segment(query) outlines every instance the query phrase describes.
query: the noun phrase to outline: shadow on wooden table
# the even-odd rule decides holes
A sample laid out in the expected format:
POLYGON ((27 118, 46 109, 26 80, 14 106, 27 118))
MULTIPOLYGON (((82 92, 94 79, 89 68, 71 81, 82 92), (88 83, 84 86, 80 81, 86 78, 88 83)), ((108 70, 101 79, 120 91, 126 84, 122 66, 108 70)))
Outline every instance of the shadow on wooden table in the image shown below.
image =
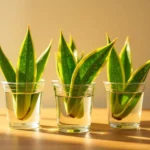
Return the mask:
POLYGON ((150 121, 141 121, 141 127, 146 128, 150 128, 150 121))
MULTIPOLYGON (((60 134, 58 131, 59 135, 55 133, 56 134, 51 134, 54 132, 50 132, 43 129, 39 130, 30 131, 17 130, 16 129, 17 133, 16 135, 14 132, 5 133, 1 133, 0 131, 0 149, 3 150, 46 150, 89 150, 101 150, 99 149, 108 150, 120 150, 119 148, 107 147, 107 145, 96 144, 89 142, 91 143, 87 143, 90 141, 86 138, 83 138, 81 139, 76 136, 70 137, 69 136, 64 134, 60 134), (22 134, 23 131, 25 133, 23 134, 22 134), (39 133, 42 132, 42 135, 39 133), (21 132, 21 134, 19 134, 20 132, 21 132), (49 134, 48 136, 46 135, 49 134)), ((43 127, 48 129, 48 125, 47 127, 43 127)), ((52 128, 54 127, 49 127, 52 128)))
MULTIPOLYGON (((63 140, 62 140, 58 138, 54 137, 54 135, 50 135, 48 139, 42 138, 39 139, 37 136, 37 138, 21 136, 19 135, 9 135, 9 136, 5 134, 1 133, 0 134, 0 149, 3 150, 61 150, 59 149, 64 150, 68 149, 75 150, 86 150, 84 149, 93 150, 99 150, 100 147, 98 147, 94 145, 87 145, 81 142, 78 143, 78 142, 63 140)), ((112 149, 107 149, 110 150, 114 150, 112 149)))
POLYGON ((74 150, 78 149, 79 150, 85 150, 83 149, 92 150, 101 150, 99 149, 108 150, 120 150, 120 148, 113 147, 109 147, 108 144, 114 141, 125 142, 126 142, 126 144, 136 143, 149 144, 150 142, 150 130, 146 129, 150 127, 149 121, 143 121, 141 124, 141 128, 136 130, 123 130, 110 128, 108 124, 92 123, 91 130, 91 132, 79 134, 67 134, 59 132, 57 127, 56 126, 52 126, 42 125, 41 126, 39 130, 27 131, 11 130, 7 133, 1 131, 0 134, 0 149, 4 150, 10 149, 14 150, 19 149, 26 150, 43 150, 41 149, 48 150, 50 149, 55 150, 60 150, 58 149, 64 150, 69 149, 74 150), (94 141, 92 140, 97 139, 94 141))
POLYGON ((110 125, 106 124, 92 123, 91 127, 91 131, 87 133, 82 133, 68 134, 59 132, 57 127, 43 126, 41 126, 40 130, 39 128, 39 132, 53 134, 58 134, 64 136, 73 136, 92 139, 97 139, 111 141, 116 141, 134 143, 139 143, 150 144, 150 130, 145 129, 148 128, 150 128, 150 121, 145 121, 141 122, 141 128, 137 129, 123 129, 125 130, 119 129, 115 129, 108 126, 110 125))
POLYGON ((94 139, 100 139, 113 141, 130 142, 137 143, 141 143, 150 144, 150 130, 145 129, 150 127, 149 121, 144 121, 142 122, 141 123, 141 127, 138 129, 115 129, 108 126, 110 125, 105 124, 101 124, 93 123, 91 128, 92 130, 92 132, 90 134, 91 138, 94 139))

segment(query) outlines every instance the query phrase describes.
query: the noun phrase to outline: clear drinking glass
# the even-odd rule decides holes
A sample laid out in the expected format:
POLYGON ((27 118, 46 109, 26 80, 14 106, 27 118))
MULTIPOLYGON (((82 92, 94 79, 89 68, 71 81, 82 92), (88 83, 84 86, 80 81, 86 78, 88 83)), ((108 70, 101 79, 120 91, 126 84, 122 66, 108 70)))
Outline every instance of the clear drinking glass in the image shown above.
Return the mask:
POLYGON ((87 132, 90 130, 91 122, 91 117, 93 100, 94 92, 94 83, 90 84, 80 85, 74 85, 72 86, 68 84, 62 84, 57 81, 53 81, 52 83, 53 83, 55 95, 56 102, 57 120, 57 124, 61 132, 72 133, 87 132))
POLYGON ((2 84, 4 89, 6 102, 7 114, 7 119, 10 127, 16 129, 34 129, 38 127, 39 127, 40 121, 40 114, 41 100, 42 94, 44 87, 45 82, 46 81, 42 80, 39 82, 23 83, 19 83, 7 82, 3 81, 2 84))
POLYGON ((142 109, 143 99, 144 93, 145 83, 120 83, 104 82, 105 87, 106 91, 107 102, 108 114, 108 121, 110 126, 116 128, 131 129, 138 128, 140 125, 142 109))

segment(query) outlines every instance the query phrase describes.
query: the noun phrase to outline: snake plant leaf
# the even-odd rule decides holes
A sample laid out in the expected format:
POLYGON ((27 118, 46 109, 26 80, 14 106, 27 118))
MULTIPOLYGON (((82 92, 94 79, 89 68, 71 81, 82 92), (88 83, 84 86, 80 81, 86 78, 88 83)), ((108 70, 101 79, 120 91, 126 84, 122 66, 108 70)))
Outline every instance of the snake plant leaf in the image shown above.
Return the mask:
MULTIPOLYGON (((119 83, 124 83, 125 81, 125 76, 123 67, 119 57, 114 47, 113 47, 108 60, 107 67, 107 73, 108 79, 110 82, 119 83)), ((106 35, 107 41, 107 43, 110 43, 111 42, 109 37, 107 36, 109 35, 106 35)))
POLYGON ((44 71, 46 64, 47 64, 50 52, 52 43, 52 40, 49 45, 45 51, 43 52, 37 60, 36 62, 37 66, 37 72, 36 81, 37 83, 40 79, 44 71))
POLYGON ((99 48, 86 55, 77 65, 74 72, 72 76, 71 84, 73 85, 76 84, 90 84, 97 76, 100 72, 101 70, 104 66, 107 61, 109 53, 110 53, 112 47, 116 40, 113 41, 113 42, 108 45, 101 48, 99 48))
MULTIPOLYGON (((129 79, 129 80, 124 90, 125 92, 128 91, 133 92, 137 92, 141 82, 142 84, 145 80, 147 76, 150 69, 150 60, 146 62, 133 73, 129 79), (140 84, 135 84, 133 83, 138 83, 140 84), (133 84, 132 86, 131 87, 132 82, 133 84)), ((122 103, 123 105, 127 103, 132 96, 128 97, 128 99, 122 100, 122 103)))
POLYGON ((0 48, 0 67, 2 71, 2 73, 3 73, 5 78, 7 82, 16 82, 16 74, 15 70, 9 60, 6 56, 2 50, 1 46, 0 48))
POLYGON ((17 73, 16 71, 17 78, 17 82, 34 82, 36 78, 37 69, 36 66, 35 55, 31 36, 29 28, 26 35, 26 36, 21 48, 19 57, 17 65, 17 73))
POLYGON ((36 93, 32 95, 31 95, 30 99, 31 99, 30 107, 29 108, 28 113, 26 113, 26 114, 23 118, 22 120, 26 120, 29 119, 35 109, 38 99, 40 93, 36 93))
MULTIPOLYGON (((17 76, 16 81, 18 83, 22 83, 34 82, 36 79, 37 68, 36 67, 35 55, 31 36, 29 28, 28 30, 25 39, 23 42, 20 52, 20 53, 17 65, 16 78, 17 76)), ((19 94, 16 98, 16 107, 17 105, 16 114, 17 118, 21 120, 25 117, 29 110, 31 102, 31 95, 29 94, 22 95, 24 94, 20 95, 19 94)), ((21 89, 23 88, 26 89, 26 87, 23 83, 23 86, 21 89)), ((32 92, 32 91, 34 87, 30 87, 31 89, 32 90, 27 92, 32 92)), ((18 89, 18 92, 20 92, 20 86, 18 89)))
POLYGON ((80 61, 84 56, 84 52, 83 50, 81 54, 79 58, 78 56, 78 64, 80 61))
MULTIPOLYGON (((150 60, 149 60, 146 62, 133 73, 130 78, 129 77, 128 83, 137 83, 144 82, 150 69, 150 60)), ((128 88, 127 86, 126 88, 128 88)))
POLYGON ((59 49, 57 55, 57 68, 59 73, 59 77, 60 77, 62 83, 66 84, 70 84, 71 82, 71 78, 74 70, 76 66, 76 63, 75 58, 72 52, 72 51, 67 44, 62 33, 60 35, 59 45, 59 49))
MULTIPOLYGON (((150 68, 150 60, 143 65, 132 74, 131 55, 129 42, 127 38, 123 48, 120 55, 120 59, 119 56, 117 54, 116 50, 113 48, 110 55, 108 62, 108 79, 110 82, 117 83, 122 83, 120 84, 114 84, 113 83, 112 88, 116 89, 116 88, 121 92, 117 93, 114 92, 110 94, 110 95, 112 114, 113 118, 117 120, 120 120, 124 118, 129 115, 138 102, 142 95, 142 92, 138 92, 139 85, 137 84, 131 84, 134 83, 140 83, 144 82, 147 76, 148 72, 150 68), (135 92, 134 94, 130 94, 127 92, 135 92)), ((110 42, 110 40, 108 36, 107 35, 107 40, 109 44, 110 42)))
MULTIPOLYGON (((109 81, 115 83, 124 83, 125 81, 125 76, 123 66, 117 53, 114 47, 113 47, 108 60, 107 67, 107 76, 109 81)), ((111 93, 110 97, 111 99, 111 106, 113 114, 115 111, 115 113, 119 111, 120 111, 120 107, 117 107, 119 103, 118 104, 118 99, 116 93, 111 93)), ((112 88, 122 90, 123 88, 123 84, 112 84, 112 88)), ((108 35, 106 34, 107 43, 108 45, 111 41, 108 35)))
POLYGON ((69 46, 72 51, 73 54, 76 62, 78 62, 78 55, 75 43, 72 37, 70 37, 70 41, 69 46))
POLYGON ((131 52, 129 42, 128 37, 127 37, 124 45, 121 51, 120 55, 120 59, 124 69, 125 77, 125 82, 127 82, 130 77, 132 73, 132 67, 131 56, 131 52))
MULTIPOLYGON (((38 81, 40 80, 46 66, 49 56, 51 48, 52 42, 52 40, 49 45, 46 49, 39 57, 36 62, 37 66, 37 71, 36 82, 40 82, 38 81)), ((37 94, 33 94, 31 98, 31 102, 30 107, 27 114, 26 115, 23 119, 25 120, 29 118, 32 114, 35 109, 38 99, 40 93, 35 93, 37 94)))
POLYGON ((74 41, 72 37, 70 37, 70 41, 69 46, 71 48, 72 52, 75 52, 76 50, 76 46, 74 41))
POLYGON ((114 113, 112 114, 113 118, 115 118, 117 120, 121 120, 130 114, 130 113, 139 101, 139 100, 142 95, 142 93, 138 93, 134 95, 127 101, 126 105, 118 105, 120 106, 118 107, 123 109, 118 113, 114 113))
POLYGON ((135 83, 143 83, 145 80, 147 76, 150 69, 150 60, 145 63, 133 73, 129 79, 128 84, 127 82, 127 86, 126 86, 124 91, 127 91, 136 92, 136 93, 127 97, 124 93, 124 95, 122 95, 121 100, 121 105, 123 109, 118 113, 114 113, 113 116, 115 118, 122 119, 127 116, 131 112, 138 102, 140 98, 142 95, 142 93, 140 92, 138 92, 139 85, 138 84, 134 84, 135 83), (133 86, 130 85, 130 83, 134 83, 133 84, 133 86))
MULTIPOLYGON (((71 86, 72 87, 70 92, 71 94, 69 95, 74 97, 82 95, 86 89, 81 86, 84 84, 88 84, 92 83, 100 72, 103 67, 107 61, 108 57, 112 47, 115 42, 115 39, 113 42, 106 46, 95 50, 88 54, 83 58, 81 60, 77 65, 72 76, 71 85, 71 86), (78 89, 74 90, 73 87, 75 85, 81 85, 78 89)), ((82 107, 82 98, 79 100, 73 100, 69 99, 68 102, 68 113, 72 116, 74 116, 78 118, 81 118, 83 113, 83 109, 81 109, 80 114, 78 110, 82 107)))

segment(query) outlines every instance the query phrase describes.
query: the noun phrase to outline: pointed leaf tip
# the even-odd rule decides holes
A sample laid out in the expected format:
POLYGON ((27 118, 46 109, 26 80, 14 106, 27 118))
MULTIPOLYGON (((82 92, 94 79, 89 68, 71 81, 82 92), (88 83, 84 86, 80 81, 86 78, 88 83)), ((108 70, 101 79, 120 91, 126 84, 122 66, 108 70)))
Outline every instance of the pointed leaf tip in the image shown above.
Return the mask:
POLYGON ((63 36, 63 33, 61 29, 60 32, 60 36, 63 36))
POLYGON ((51 45, 51 41, 50 43, 46 49, 39 57, 36 62, 37 66, 37 72, 36 81, 39 81, 40 80, 42 75, 44 72, 44 70, 48 61, 48 60, 50 53, 51 45))
POLYGON ((129 36, 127 36, 125 42, 125 44, 129 44, 129 36))
POLYGON ((119 38, 115 38, 111 43, 110 39, 108 39, 109 41, 108 45, 109 44, 110 45, 114 45, 115 43, 118 39, 119 38))
POLYGON ((53 42, 53 39, 51 39, 49 43, 50 48, 53 42))
POLYGON ((106 34, 106 39, 108 37, 108 33, 106 31, 105 36, 106 34))
POLYGON ((127 36, 126 38, 127 42, 129 40, 129 36, 127 36))
POLYGON ((119 38, 115 38, 112 42, 113 43, 115 43, 118 39, 119 38))
POLYGON ((60 35, 60 41, 65 41, 64 35, 63 34, 61 30, 60 35))
POLYGON ((28 26, 24 40, 28 37, 29 38, 31 39, 31 36, 30 27, 28 26))
POLYGON ((105 34, 107 42, 107 43, 110 42, 108 41, 109 37, 108 33, 105 34))
POLYGON ((28 25, 27 29, 27 33, 30 32, 30 26, 28 25))
POLYGON ((107 44, 112 43, 113 43, 117 42, 115 41, 119 39, 117 37, 111 42, 111 40, 107 32, 106 35, 107 44))
POLYGON ((69 35, 70 41, 74 39, 73 38, 71 34, 69 35))

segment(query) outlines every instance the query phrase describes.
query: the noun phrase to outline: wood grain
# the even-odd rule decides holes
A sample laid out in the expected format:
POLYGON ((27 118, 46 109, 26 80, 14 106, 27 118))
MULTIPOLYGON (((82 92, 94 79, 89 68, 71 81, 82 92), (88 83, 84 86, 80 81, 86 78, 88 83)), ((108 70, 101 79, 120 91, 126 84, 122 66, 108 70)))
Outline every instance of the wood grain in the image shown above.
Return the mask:
POLYGON ((5 109, 0 109, 0 150, 150 150, 150 109, 143 110, 142 115, 141 128, 136 130, 123 130, 110 128, 107 122, 107 109, 93 109, 91 130, 89 133, 81 134, 68 134, 60 133, 57 128, 56 121, 56 109, 43 109, 42 114, 41 125, 39 129, 31 131, 19 130, 10 129, 7 122, 5 113, 6 113, 5 109))

